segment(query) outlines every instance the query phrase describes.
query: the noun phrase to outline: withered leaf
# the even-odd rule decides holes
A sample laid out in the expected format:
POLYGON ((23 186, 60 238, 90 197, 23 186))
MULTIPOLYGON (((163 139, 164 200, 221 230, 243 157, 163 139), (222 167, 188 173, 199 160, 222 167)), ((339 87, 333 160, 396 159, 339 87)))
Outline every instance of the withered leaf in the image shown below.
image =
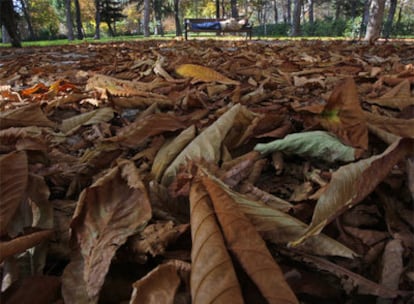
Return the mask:
POLYGON ((73 238, 78 244, 84 260, 83 275, 86 285, 87 292, 90 297, 97 296, 104 282, 105 277, 116 250, 126 241, 127 237, 135 233, 146 224, 151 217, 151 209, 147 192, 134 164, 129 161, 124 161, 114 168, 81 193, 71 225, 73 238))
POLYGON ((75 130, 83 125, 91 125, 96 124, 102 122, 106 122, 113 118, 114 112, 113 108, 105 107, 106 108, 97 109, 89 112, 83 113, 73 117, 63 120, 60 126, 60 130, 66 134, 74 132, 75 130))
POLYGON ((368 124, 377 128, 384 131, 400 137, 405 137, 414 138, 414 119, 402 119, 389 117, 378 115, 373 114, 368 112, 364 112, 364 115, 368 124))
POLYGON ((191 77, 198 81, 209 82, 216 82, 224 84, 235 85, 239 85, 239 82, 231 79, 216 71, 210 68, 199 65, 193 64, 184 64, 176 67, 176 73, 183 77, 191 77))
POLYGON ((239 283, 237 279, 230 255, 227 251, 221 231, 211 205, 211 202, 207 192, 199 180, 194 180, 191 186, 190 195, 192 247, 191 256, 192 263, 190 283, 192 299, 193 303, 243 303, 242 295, 239 283))
POLYGON ((407 154, 412 152, 414 140, 410 139, 402 139, 390 146, 381 154, 343 166, 334 173, 326 191, 322 194, 317 203, 310 226, 301 238, 291 243, 294 246, 298 245, 310 236, 319 234, 323 228, 340 214, 363 200, 366 196, 372 192, 375 188, 388 174, 395 164, 404 158, 407 154))
POLYGON ((285 138, 270 142, 270 143, 256 145, 254 149, 260 153, 265 154, 277 151, 282 151, 290 154, 294 154, 307 157, 313 157, 324 160, 328 162, 333 162, 338 161, 349 162, 355 160, 355 150, 353 147, 347 146, 340 142, 338 139, 327 132, 323 131, 311 131, 309 132, 304 132, 289 134, 285 138))
POLYGON ((368 132, 363 112, 359 102, 358 94, 356 84, 352 78, 347 78, 334 89, 323 112, 321 113, 320 122, 323 127, 337 135, 345 144, 365 150, 368 148, 368 132))
POLYGON ((284 278, 283 273, 268 250, 265 243, 249 220, 237 206, 233 199, 213 181, 205 176, 202 180, 210 196, 227 244, 245 271, 256 285, 268 303, 299 303, 294 294, 287 283, 284 278))
POLYGON ((49 127, 54 127, 55 123, 49 120, 44 114, 40 108, 40 106, 36 104, 28 105, 23 107, 10 110, 2 112, 0 112, 0 129, 3 129, 11 127, 24 127, 28 126, 49 127))
MULTIPOLYGON (((274 202, 271 207, 256 199, 252 199, 242 194, 236 192, 231 189, 225 184, 214 176, 208 173, 206 170, 202 169, 202 171, 233 199, 239 209, 245 214, 265 240, 276 244, 283 245, 291 241, 296 239, 306 231, 308 225, 280 210, 286 210, 286 203, 282 200, 274 202)), ((323 234, 320 234, 306 240, 300 249, 313 254, 321 255, 344 256, 342 257, 352 258, 356 256, 355 252, 335 240, 330 238, 323 234)))
POLYGON ((27 188, 28 178, 28 162, 26 152, 13 152, 9 154, 0 156, 0 173, 1 171, 0 188, 0 236, 5 235, 10 221, 14 215, 24 196, 27 188))
POLYGON ((174 298, 181 281, 179 276, 177 267, 172 264, 163 264, 158 266, 144 277, 133 284, 133 291, 130 302, 132 304, 156 304, 161 303, 170 304, 174 304, 174 298))
POLYGON ((248 111, 247 109, 239 104, 233 106, 212 124, 207 128, 192 141, 181 151, 170 165, 165 171, 161 181, 165 185, 169 185, 172 181, 180 166, 184 164, 189 160, 194 160, 203 159, 217 163, 220 160, 222 143, 233 126, 238 115, 242 111, 248 111))
POLYGON ((15 254, 21 253, 28 249, 37 245, 43 241, 49 238, 53 235, 53 230, 43 230, 41 231, 33 232, 13 239, 9 241, 0 242, 0 263, 2 263, 6 258, 11 256, 15 254))
POLYGON ((194 125, 192 125, 184 130, 176 137, 172 140, 164 144, 158 152, 154 160, 151 172, 153 174, 156 181, 160 181, 159 180, 167 167, 174 159, 185 147, 191 140, 193 140, 196 134, 196 129, 194 125))
POLYGON ((123 146, 131 148, 137 147, 141 144, 147 139, 152 136, 158 135, 168 131, 174 131, 185 128, 185 124, 178 119, 174 115, 163 113, 155 113, 138 120, 131 124, 124 127, 118 132, 116 136, 104 140, 110 142, 114 142, 119 143, 123 146))

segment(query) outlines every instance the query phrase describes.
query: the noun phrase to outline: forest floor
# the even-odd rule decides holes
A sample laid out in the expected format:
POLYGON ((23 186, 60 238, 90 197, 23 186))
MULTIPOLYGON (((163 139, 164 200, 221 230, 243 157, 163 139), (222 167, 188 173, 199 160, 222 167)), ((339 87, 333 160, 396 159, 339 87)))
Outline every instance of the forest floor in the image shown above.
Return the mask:
POLYGON ((2 281, 1 303, 209 303, 215 300, 238 303, 414 303, 414 44, 410 40, 378 42, 372 45, 359 41, 295 40, 226 40, 147 40, 109 43, 86 43, 49 47, 0 48, 0 257, 2 281))

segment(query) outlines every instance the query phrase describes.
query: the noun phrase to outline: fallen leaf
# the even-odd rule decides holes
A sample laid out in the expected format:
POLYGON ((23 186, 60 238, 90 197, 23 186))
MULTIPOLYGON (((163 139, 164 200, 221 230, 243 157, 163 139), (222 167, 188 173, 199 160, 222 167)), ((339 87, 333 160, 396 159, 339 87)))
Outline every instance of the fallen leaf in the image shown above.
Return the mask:
POLYGON ((193 64, 184 64, 176 67, 176 73, 183 77, 189 77, 193 78, 198 81, 209 82, 216 82, 224 84, 235 85, 241 84, 237 81, 230 79, 222 74, 210 68, 199 65, 193 64))
POLYGON ((390 146, 382 154, 373 156, 342 167, 335 172, 328 187, 317 202, 311 223, 304 235, 297 240, 289 244, 296 246, 312 235, 316 235, 320 233, 324 227, 339 215, 363 200, 366 196, 372 192, 375 188, 388 174, 395 164, 406 157, 407 154, 412 152, 412 147, 414 143, 413 139, 402 139, 390 146))
POLYGON ((113 118, 114 114, 114 110, 108 107, 106 107, 77 115, 67 119, 63 120, 60 126, 60 130, 67 135, 73 133, 78 128, 84 125, 90 125, 97 124, 102 122, 106 122, 113 118))
POLYGON ((165 170, 168 166, 175 158, 185 147, 189 142, 193 140, 196 135, 196 129, 194 125, 192 125, 184 130, 176 137, 170 141, 165 143, 158 152, 154 160, 153 165, 151 171, 156 181, 159 181, 163 174, 165 170))
POLYGON ((280 268, 271 255, 267 248, 265 243, 247 217, 238 209, 237 205, 228 194, 221 189, 216 183, 207 177, 203 177, 202 182, 206 188, 213 204, 215 212, 223 232, 226 243, 241 265, 260 291, 268 303, 299 303, 294 294, 283 277, 283 273, 280 268))
POLYGON ((26 234, 22 236, 19 236, 9 241, 0 241, 0 263, 2 263, 5 259, 14 255, 25 251, 30 248, 31 248, 45 240, 49 239, 53 234, 53 230, 42 230, 44 231, 39 231, 26 234))
POLYGON ((0 129, 3 129, 11 127, 25 127, 29 126, 48 127, 54 127, 55 123, 49 120, 44 114, 40 108, 37 104, 33 104, 10 110, 2 112, 0 112, 0 129))
POLYGON ((368 148, 368 133, 363 112, 359 102, 358 94, 356 84, 352 78, 346 78, 343 82, 338 85, 331 94, 325 107, 320 117, 320 122, 323 127, 337 135, 340 140, 345 144, 365 150, 368 148))
POLYGON ((167 186, 171 183, 177 172, 180 166, 185 164, 189 160, 198 160, 202 159, 216 163, 220 160, 222 144, 227 135, 233 126, 237 117, 241 111, 248 111, 247 109, 239 104, 233 106, 212 124, 202 132, 184 148, 170 164, 165 171, 161 181, 162 184, 167 186))
POLYGON ((163 264, 158 266, 144 277, 133 284, 133 291, 130 302, 132 304, 138 303, 147 304, 157 304, 162 303, 169 304, 173 304, 175 295, 181 282, 180 278, 177 272, 177 268, 171 264, 163 264))
POLYGON ((26 192, 28 181, 28 162, 26 152, 20 151, 22 152, 13 152, 9 154, 0 156, 0 171, 2 175, 0 182, 0 236, 7 234, 8 225, 15 214, 26 192))
POLYGON ((282 151, 288 154, 295 154, 304 157, 309 157, 321 159, 328 162, 333 162, 337 161, 350 162, 355 160, 355 149, 352 147, 344 145, 338 139, 327 132, 321 131, 311 131, 309 132, 305 132, 289 134, 285 138, 264 144, 257 144, 254 149, 262 154, 266 154, 278 151, 282 151))
POLYGON ((191 187, 190 193, 191 223, 192 246, 191 255, 192 265, 190 282, 192 301, 194 303, 210 303, 214 302, 233 303, 244 303, 239 283, 229 254, 216 218, 207 192, 200 181, 194 180, 191 187))
POLYGON ((83 275, 86 285, 87 294, 91 297, 97 296, 103 284, 113 256, 119 247, 126 242, 127 237, 135 233, 146 224, 151 217, 151 209, 146 189, 142 182, 135 166, 132 162, 124 161, 110 171, 81 193, 71 225, 73 240, 77 242, 84 260, 83 275))

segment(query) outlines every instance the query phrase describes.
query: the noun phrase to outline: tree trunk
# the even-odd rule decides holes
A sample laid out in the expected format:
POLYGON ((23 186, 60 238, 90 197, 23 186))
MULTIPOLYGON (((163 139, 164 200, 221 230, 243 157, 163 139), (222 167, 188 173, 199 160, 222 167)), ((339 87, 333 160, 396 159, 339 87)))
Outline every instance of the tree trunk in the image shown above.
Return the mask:
POLYGON ((233 18, 237 18, 239 17, 238 12, 237 4, 237 0, 232 0, 230 1, 231 7, 231 15, 233 18))
POLYGON ((7 31, 10 38, 11 43, 13 47, 21 47, 20 37, 19 37, 17 29, 17 24, 15 18, 15 14, 13 6, 13 1, 11 0, 0 0, 0 19, 2 23, 5 27, 7 31))
POLYGON ((295 36, 300 36, 300 27, 302 2, 302 0, 294 0, 294 7, 292 25, 292 36, 297 37, 295 36))
POLYGON ((274 18, 274 23, 276 24, 278 23, 278 19, 279 15, 278 12, 277 4, 276 0, 273 0, 273 4, 274 18))
POLYGON ((27 5, 26 0, 22 0, 20 1, 21 5, 25 20, 26 20, 28 27, 30 37, 28 38, 31 40, 35 40, 36 38, 36 33, 35 33, 32 25, 31 18, 30 14, 27 8, 27 5))
POLYGON ((81 16, 81 11, 80 7, 79 0, 74 0, 75 6, 76 17, 77 33, 77 37, 80 41, 81 40, 84 38, 82 25, 81 16))
POLYGON ((391 0, 390 3, 390 8, 388 13, 387 20, 385 24, 384 33, 385 38, 389 38, 391 33, 393 21, 396 12, 397 4, 397 0, 391 0))
POLYGON ((338 20, 340 16, 342 10, 343 4, 341 0, 337 0, 335 4, 335 20, 338 20))
POLYGON ((108 27, 108 32, 110 37, 114 37, 115 35, 115 33, 113 29, 110 21, 108 21, 110 20, 106 21, 106 23, 108 27))
POLYGON ((292 22, 291 13, 291 0, 285 0, 286 2, 284 3, 283 10, 284 23, 289 24, 293 23, 292 22))
POLYGON ((308 0, 309 10, 308 12, 309 16, 309 21, 310 25, 313 25, 314 21, 314 0, 308 0))
POLYGON ((362 37, 366 31, 366 27, 368 22, 369 16, 369 10, 371 2, 371 0, 365 0, 364 5, 364 12, 363 19, 361 23, 360 32, 360 38, 362 38, 362 37))
POLYGON ((182 31, 181 26, 179 15, 179 0, 174 0, 174 14, 175 20, 176 32, 176 36, 178 37, 182 35, 182 31))
POLYGON ((216 18, 220 18, 220 4, 219 0, 216 0, 216 18))
POLYGON ((144 0, 144 37, 149 37, 150 35, 149 25, 150 21, 150 0, 144 0))
POLYGON ((73 40, 74 40, 73 28, 73 24, 71 12, 71 0, 66 0, 65 3, 66 18, 67 34, 68 40, 72 41, 73 40))
POLYGON ((164 36, 164 33, 162 23, 162 3, 160 0, 156 0, 153 2, 154 8, 154 12, 155 26, 156 34, 163 36, 164 36))
POLYGON ((372 0, 371 3, 370 7, 370 11, 365 38, 365 40, 372 42, 379 38, 381 33, 383 16, 384 16, 385 0, 372 0))
POLYGON ((100 39, 100 25, 101 21, 100 6, 100 0, 95 0, 95 32, 94 39, 100 39))

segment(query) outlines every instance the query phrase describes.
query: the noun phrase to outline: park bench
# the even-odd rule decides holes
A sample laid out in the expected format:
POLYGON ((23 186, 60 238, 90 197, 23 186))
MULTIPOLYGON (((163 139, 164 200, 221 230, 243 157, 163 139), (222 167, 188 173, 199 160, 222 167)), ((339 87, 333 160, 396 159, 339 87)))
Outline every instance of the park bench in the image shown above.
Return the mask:
POLYGON ((248 36, 250 40, 252 37, 252 24, 247 24, 242 27, 238 29, 224 29, 219 26, 208 28, 195 28, 191 25, 198 24, 213 23, 218 23, 227 19, 221 19, 213 18, 215 19, 207 18, 185 18, 184 28, 185 36, 185 40, 188 40, 188 33, 190 32, 199 33, 204 32, 227 33, 246 33, 246 40, 248 36))

